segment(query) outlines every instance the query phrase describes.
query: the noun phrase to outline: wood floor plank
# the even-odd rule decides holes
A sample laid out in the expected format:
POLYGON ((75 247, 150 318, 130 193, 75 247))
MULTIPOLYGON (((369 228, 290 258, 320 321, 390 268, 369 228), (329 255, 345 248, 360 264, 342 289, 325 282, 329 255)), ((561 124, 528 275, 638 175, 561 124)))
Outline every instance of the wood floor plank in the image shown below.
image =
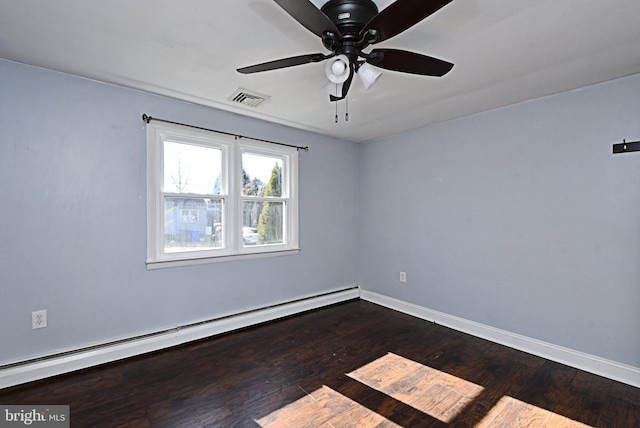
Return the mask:
POLYGON ((0 391, 0 404, 70 404, 72 427, 151 427, 256 427, 260 426, 313 427, 433 427, 456 426, 511 427, 640 427, 640 389, 626 385, 480 339, 361 300, 356 300, 173 348, 0 391))
POLYGON ((602 426, 640 427, 640 389, 636 388, 617 382, 613 382, 607 402, 602 412, 598 425, 602 426))
POLYGON ((577 372, 566 391, 564 391, 562 396, 556 400, 556 405, 552 410, 566 416, 571 419, 593 426, 597 424, 602 412, 608 401, 613 381, 581 371, 577 372))
POLYGON ((513 398, 504 397, 506 402, 497 413, 484 427, 489 428, 506 428, 517 427, 538 428, 543 426, 550 413, 540 408, 513 398))

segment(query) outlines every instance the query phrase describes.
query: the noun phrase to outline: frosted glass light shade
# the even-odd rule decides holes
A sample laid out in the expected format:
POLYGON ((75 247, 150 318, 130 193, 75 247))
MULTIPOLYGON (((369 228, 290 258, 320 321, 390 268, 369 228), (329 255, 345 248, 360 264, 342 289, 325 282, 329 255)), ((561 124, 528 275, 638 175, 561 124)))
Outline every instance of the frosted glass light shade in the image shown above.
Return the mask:
POLYGON ((349 78, 350 72, 349 62, 348 58, 344 55, 339 55, 328 60, 325 66, 325 73, 328 79, 335 84, 340 84, 344 82, 349 78))
POLYGON ((323 86, 324 90, 335 97, 340 97, 342 96, 342 92, 343 84, 341 83, 334 83, 330 81, 323 86))
POLYGON ((357 74, 366 89, 368 89, 376 80, 382 73, 378 71, 368 63, 363 63, 359 68, 357 74))

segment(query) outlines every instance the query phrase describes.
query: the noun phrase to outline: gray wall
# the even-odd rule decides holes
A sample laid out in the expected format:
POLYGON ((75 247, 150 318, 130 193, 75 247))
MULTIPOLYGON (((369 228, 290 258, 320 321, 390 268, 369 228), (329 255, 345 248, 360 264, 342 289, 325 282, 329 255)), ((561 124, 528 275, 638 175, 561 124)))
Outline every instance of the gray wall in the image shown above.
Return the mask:
POLYGON ((347 143, 187 103, 0 60, 0 294, 0 364, 163 329, 337 289, 357 283, 356 254, 357 176, 357 146, 347 143), (308 153, 300 152, 300 253, 296 255, 146 271, 146 137, 142 114, 273 140, 311 146, 308 153), (49 328, 31 331, 31 310, 48 309, 49 328))
POLYGON ((361 169, 359 275, 363 288, 445 313, 640 368, 640 152, 612 156, 612 144, 640 138, 640 75, 621 79, 424 128, 362 146, 359 160, 361 169), (400 270, 407 271, 407 285, 399 284, 400 270))
POLYGON ((640 356, 640 153, 611 156, 611 145, 624 139, 640 140, 640 76, 634 76, 437 125, 360 146, 179 101, 0 60, 0 344, 0 364, 158 330, 362 283, 363 288, 484 324, 639 367, 640 356), (310 153, 300 152, 301 251, 299 255, 147 271, 144 262, 146 253, 145 134, 142 113, 246 135, 311 146, 310 153), (49 328, 31 331, 30 312, 47 308, 49 328), (400 286, 398 271, 407 271, 408 284, 400 286))

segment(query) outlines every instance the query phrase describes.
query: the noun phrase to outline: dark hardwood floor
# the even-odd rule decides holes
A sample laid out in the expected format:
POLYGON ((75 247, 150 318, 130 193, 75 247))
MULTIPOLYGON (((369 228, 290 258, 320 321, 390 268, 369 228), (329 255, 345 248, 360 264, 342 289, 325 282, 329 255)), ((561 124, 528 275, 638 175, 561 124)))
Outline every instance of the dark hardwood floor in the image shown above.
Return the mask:
POLYGON ((282 320, 171 349, 0 391, 0 404, 70 404, 72 427, 365 427, 438 427, 442 426, 531 427, 640 427, 640 389, 610 380, 480 339, 363 301, 355 300, 282 320))

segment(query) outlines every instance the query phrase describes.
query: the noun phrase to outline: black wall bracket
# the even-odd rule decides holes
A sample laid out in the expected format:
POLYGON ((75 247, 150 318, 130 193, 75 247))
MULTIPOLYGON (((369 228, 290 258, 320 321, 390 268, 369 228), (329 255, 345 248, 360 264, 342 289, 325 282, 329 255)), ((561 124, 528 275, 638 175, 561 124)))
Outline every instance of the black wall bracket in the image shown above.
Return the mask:
POLYGON ((640 151, 640 141, 630 142, 626 142, 626 140, 623 140, 623 143, 615 144, 613 146, 613 154, 625 153, 630 152, 640 151))

